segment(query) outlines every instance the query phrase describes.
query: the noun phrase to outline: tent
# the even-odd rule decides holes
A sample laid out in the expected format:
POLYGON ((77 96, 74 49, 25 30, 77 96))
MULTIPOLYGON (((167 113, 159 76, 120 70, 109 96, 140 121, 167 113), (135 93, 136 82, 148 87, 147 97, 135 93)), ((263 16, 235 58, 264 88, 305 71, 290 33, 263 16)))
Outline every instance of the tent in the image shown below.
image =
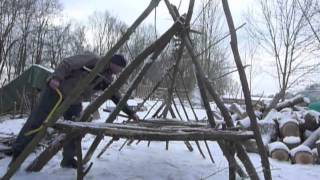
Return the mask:
POLYGON ((7 113, 11 111, 13 111, 15 106, 18 108, 19 107, 23 104, 23 100, 25 95, 29 95, 36 90, 40 90, 44 87, 46 80, 48 77, 53 71, 42 66, 38 65, 32 65, 31 67, 24 72, 18 77, 0 89, 0 114, 7 113))

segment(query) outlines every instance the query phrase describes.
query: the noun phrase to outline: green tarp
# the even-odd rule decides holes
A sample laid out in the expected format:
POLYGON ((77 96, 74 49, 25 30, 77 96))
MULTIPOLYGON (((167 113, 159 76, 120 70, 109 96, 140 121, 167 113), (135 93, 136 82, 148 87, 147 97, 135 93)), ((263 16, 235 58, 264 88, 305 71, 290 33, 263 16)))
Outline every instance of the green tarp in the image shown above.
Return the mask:
POLYGON ((315 103, 310 103, 308 106, 308 108, 316 111, 320 112, 320 102, 313 102, 315 103))
POLYGON ((17 107, 19 107, 21 103, 22 97, 25 97, 31 94, 31 92, 35 90, 35 89, 40 90, 44 87, 46 80, 48 77, 52 72, 52 70, 50 70, 39 65, 33 65, 18 77, 0 89, 0 114, 6 113, 13 110, 16 102, 17 107))

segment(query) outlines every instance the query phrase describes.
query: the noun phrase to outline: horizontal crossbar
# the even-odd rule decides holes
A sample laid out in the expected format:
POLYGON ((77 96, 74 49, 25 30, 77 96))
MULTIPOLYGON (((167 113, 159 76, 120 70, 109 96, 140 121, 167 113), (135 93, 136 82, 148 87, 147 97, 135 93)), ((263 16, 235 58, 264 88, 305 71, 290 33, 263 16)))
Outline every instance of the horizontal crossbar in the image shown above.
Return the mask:
POLYGON ((72 122, 74 121, 58 121, 55 126, 57 128, 63 130, 70 131, 71 129, 80 131, 78 132, 84 134, 88 133, 96 135, 101 135, 141 140, 160 141, 196 141, 209 140, 214 141, 218 140, 241 141, 247 140, 253 138, 254 136, 252 131, 241 131, 221 130, 213 129, 209 127, 192 127, 180 125, 157 126, 153 127, 149 126, 145 126, 145 122, 137 123, 120 124, 112 123, 72 122))

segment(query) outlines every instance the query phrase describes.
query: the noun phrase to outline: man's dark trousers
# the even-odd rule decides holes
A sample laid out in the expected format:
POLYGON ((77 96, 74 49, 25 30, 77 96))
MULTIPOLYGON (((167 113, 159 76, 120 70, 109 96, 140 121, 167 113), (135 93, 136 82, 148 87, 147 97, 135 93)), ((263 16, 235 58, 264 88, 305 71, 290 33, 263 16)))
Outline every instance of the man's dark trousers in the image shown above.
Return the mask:
MULTIPOLYGON (((65 120, 75 120, 75 118, 79 117, 81 113, 82 109, 82 107, 81 103, 77 104, 72 104, 64 114, 64 116, 63 114, 65 120)), ((71 140, 69 143, 63 146, 63 159, 68 162, 71 162, 75 155, 75 141, 71 140)))
MULTIPOLYGON (((43 123, 58 101, 59 97, 57 93, 50 87, 46 86, 40 94, 40 98, 37 104, 33 109, 31 113, 23 127, 20 131, 17 138, 12 147, 13 153, 13 158, 17 158, 19 155, 33 138, 37 134, 35 133, 29 135, 25 134, 32 130, 39 128, 43 123)), ((75 118, 80 116, 82 109, 81 103, 71 105, 68 109, 64 114, 64 120, 74 120, 75 118)), ((75 154, 75 144, 71 141, 70 143, 64 146, 63 155, 64 159, 68 160, 73 158, 75 154)))

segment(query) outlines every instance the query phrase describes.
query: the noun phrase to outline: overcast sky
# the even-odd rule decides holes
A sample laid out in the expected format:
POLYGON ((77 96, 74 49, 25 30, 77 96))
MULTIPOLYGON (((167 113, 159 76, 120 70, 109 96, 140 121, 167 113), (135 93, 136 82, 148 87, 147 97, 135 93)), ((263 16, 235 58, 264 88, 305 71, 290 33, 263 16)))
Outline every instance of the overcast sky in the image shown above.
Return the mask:
MULTIPOLYGON (((133 22, 149 4, 151 0, 89 0, 60 0, 62 3, 64 8, 63 13, 68 19, 75 20, 84 23, 86 23, 89 16, 93 14, 96 11, 100 11, 102 12, 106 10, 126 23, 126 24, 131 25, 133 22)), ((252 93, 259 93, 269 94, 277 92, 277 86, 276 81, 268 72, 268 67, 263 67, 262 69, 261 65, 256 65, 255 76, 253 79, 252 93)), ((242 17, 244 12, 247 10, 250 5, 252 5, 253 0, 229 0, 230 7, 236 26, 240 25, 245 22, 242 17)), ((160 33, 165 31, 172 24, 172 20, 165 5, 164 1, 161 1, 157 9, 157 29, 160 33)), ((187 12, 188 5, 189 1, 183 0, 181 5, 180 12, 181 13, 187 12)), ((145 23, 154 23, 154 12, 146 19, 145 23)), ((195 10, 193 18, 197 15, 197 11, 200 0, 196 0, 195 10)), ((178 6, 180 0, 171 0, 170 2, 178 6)), ((238 36, 241 36, 241 32, 239 32, 238 36)))
MULTIPOLYGON (((64 8, 64 15, 70 18, 80 21, 84 21, 95 11, 102 11, 108 10, 112 15, 116 16, 120 19, 125 22, 129 25, 133 23, 133 22, 149 4, 150 0, 94 0, 61 0, 64 8)), ((157 24, 160 30, 164 31, 168 27, 173 23, 170 17, 164 2, 162 0, 157 8, 157 24)), ((241 14, 248 6, 249 2, 252 2, 252 0, 230 0, 230 7, 232 12, 234 16, 235 23, 241 23, 241 14)), ((181 4, 180 12, 187 12, 188 5, 189 1, 183 0, 181 4)), ((154 23, 154 13, 145 21, 148 23, 154 23)), ((171 0, 170 2, 178 6, 180 0, 171 0)), ((200 0, 197 0, 195 6, 197 8, 199 4, 200 0)))

